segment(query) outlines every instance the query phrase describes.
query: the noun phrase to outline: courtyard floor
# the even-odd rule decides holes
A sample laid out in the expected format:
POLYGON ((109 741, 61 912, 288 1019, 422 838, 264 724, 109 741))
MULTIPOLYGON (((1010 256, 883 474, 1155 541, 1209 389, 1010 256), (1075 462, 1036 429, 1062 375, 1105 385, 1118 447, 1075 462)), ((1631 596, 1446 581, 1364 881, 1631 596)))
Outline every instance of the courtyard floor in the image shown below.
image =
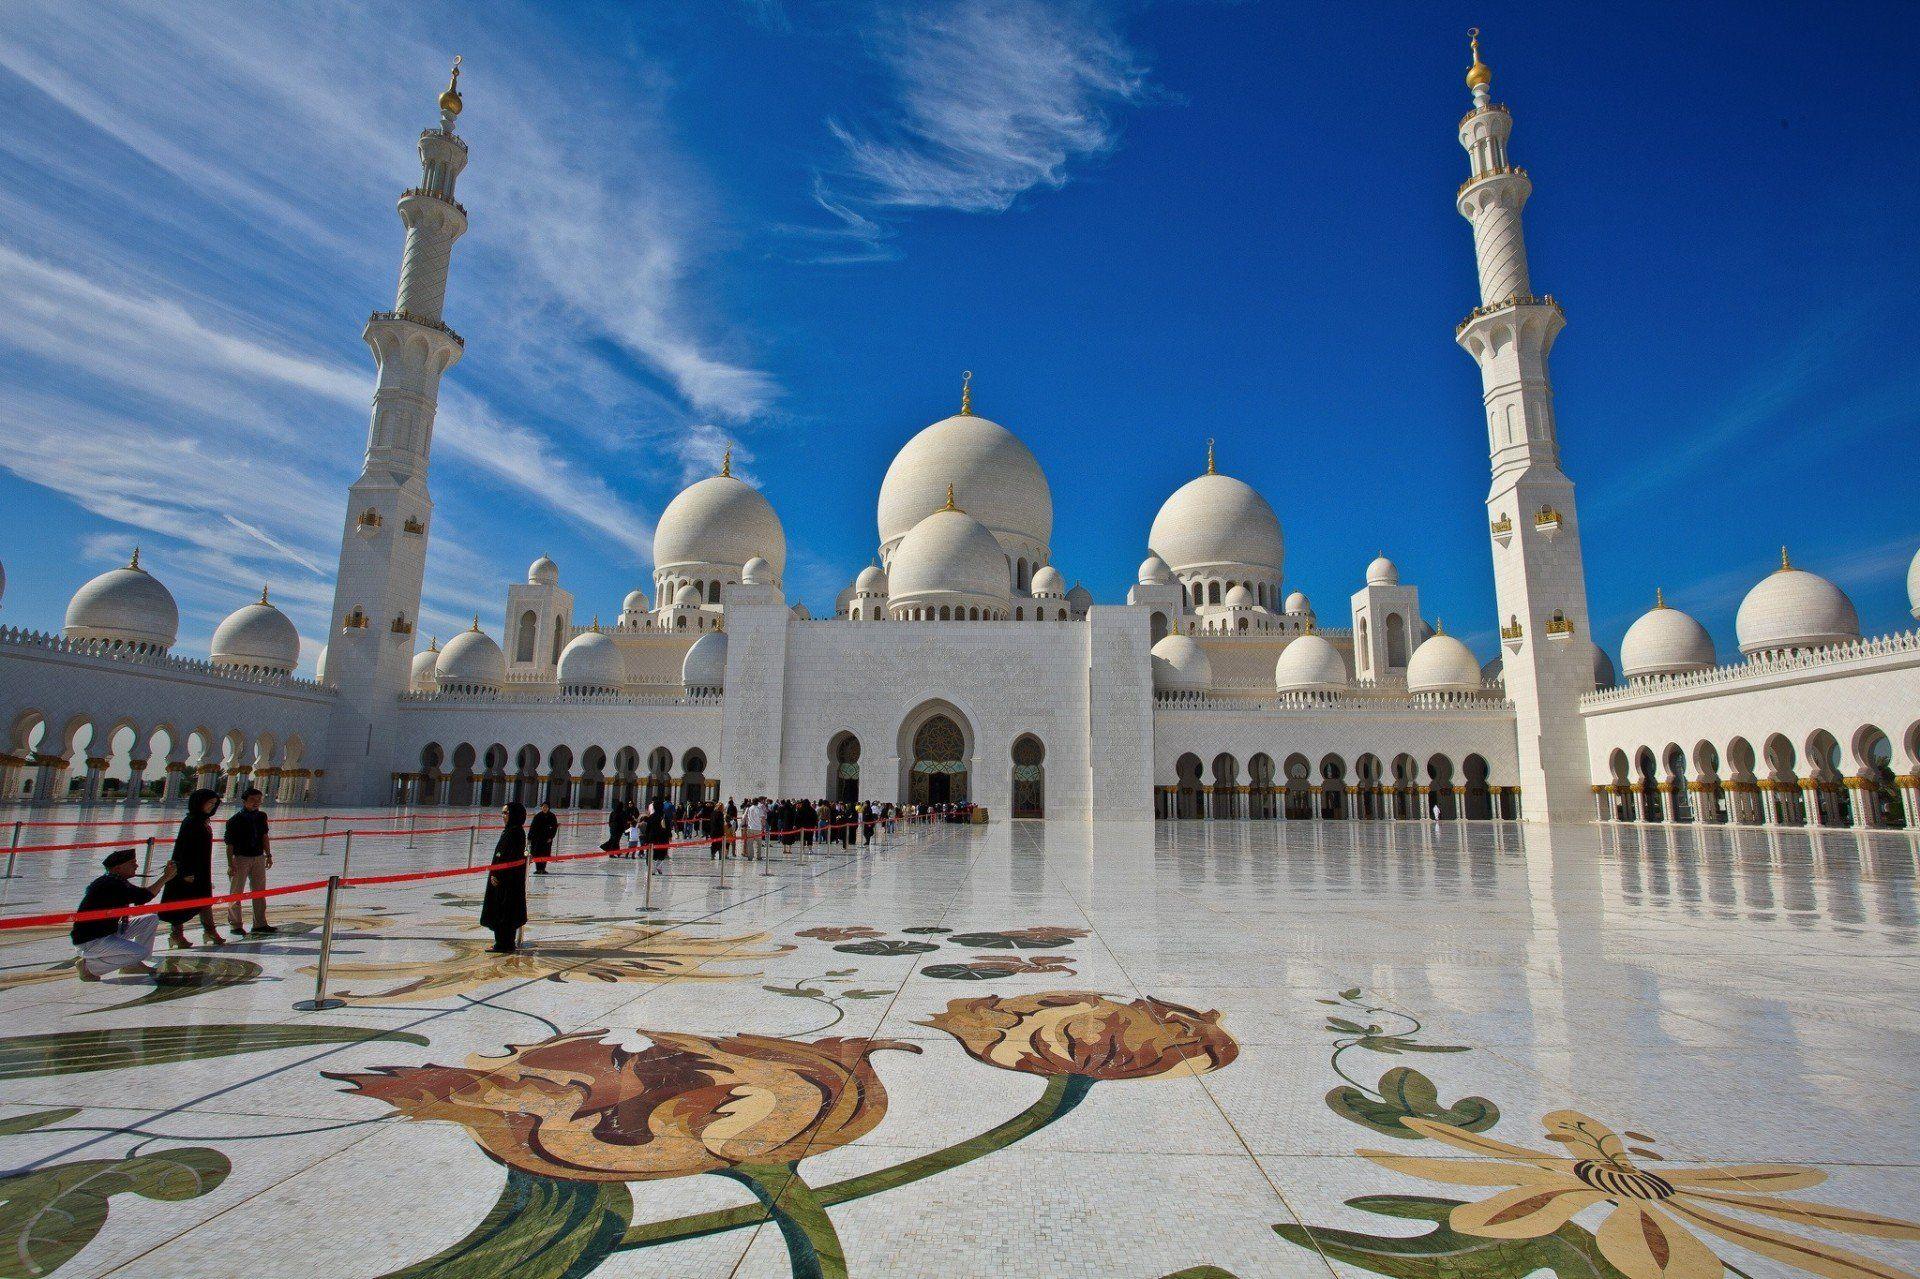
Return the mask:
MULTIPOLYGON (((77 982, 63 928, 0 935, 0 1275, 240 1277, 883 1276, 1392 1276, 1439 1279, 1911 1275, 1920 1265, 1920 1041, 1920 927, 1915 842, 1909 835, 1355 823, 1053 823, 930 828, 871 849, 752 865, 678 853, 647 908, 637 864, 585 860, 534 879, 523 954, 487 954, 475 876, 349 890, 340 897, 330 985, 345 1007, 303 1013, 319 951, 319 895, 273 901, 277 937, 163 955, 163 981, 77 982)), ((0 889, 0 915, 71 910, 100 853, 24 854, 0 889)), ((357 840, 352 871, 371 874, 464 865, 464 833, 357 840)), ((340 850, 285 844, 276 881, 324 878, 340 850)))

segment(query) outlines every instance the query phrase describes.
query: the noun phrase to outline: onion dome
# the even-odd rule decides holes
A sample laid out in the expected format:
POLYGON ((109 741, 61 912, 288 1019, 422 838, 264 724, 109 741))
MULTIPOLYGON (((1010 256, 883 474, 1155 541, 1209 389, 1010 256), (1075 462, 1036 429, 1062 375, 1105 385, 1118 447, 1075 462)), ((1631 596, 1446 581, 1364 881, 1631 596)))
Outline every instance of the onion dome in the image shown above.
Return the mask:
POLYGON ((1688 613, 1665 605, 1663 595, 1656 591, 1656 605, 1631 625, 1622 641, 1621 664, 1630 680, 1710 669, 1716 660, 1713 642, 1704 627, 1688 613))
POLYGON ((1286 645, 1275 664, 1275 686, 1277 692, 1324 692, 1344 688, 1349 681, 1345 662, 1332 644, 1321 635, 1312 632, 1298 636, 1286 645))
POLYGON ((1156 691, 1177 692, 1205 692, 1212 682, 1210 659, 1197 641, 1185 635, 1169 634, 1151 648, 1151 666, 1153 685, 1156 691))
POLYGON ((965 497, 968 512, 998 540, 1006 556, 1048 560, 1054 509, 1047 480, 1030 450, 1007 429, 964 408, 962 412, 930 425, 910 439, 894 457, 883 480, 878 499, 877 520, 882 549, 890 560, 899 543, 927 517, 941 510, 949 484, 965 497))
POLYGON ((1210 442, 1207 472, 1177 489, 1160 508, 1150 528, 1149 547, 1177 573, 1212 567, 1241 566, 1263 570, 1277 579, 1284 563, 1284 540, 1280 524, 1269 503, 1250 484, 1216 472, 1210 442))
POLYGON ((321 645, 316 658, 316 666, 315 681, 324 684, 326 680, 326 673, 328 649, 328 645, 321 645))
POLYGON ((411 661, 410 691, 417 694, 436 692, 438 688, 436 669, 439 653, 437 641, 430 643, 429 649, 416 653, 411 661))
POLYGON ((247 605, 229 615, 215 630, 211 645, 211 664, 224 668, 291 672, 298 664, 300 639, 296 628, 289 618, 269 601, 267 591, 264 587, 259 601, 247 605))
POLYGON ((689 648, 683 660, 682 683, 686 688, 719 689, 724 688, 728 648, 728 640, 725 631, 716 631, 704 635, 689 648))
POLYGON ((1382 587, 1398 585, 1400 581, 1399 573, 1395 563, 1383 555, 1379 555, 1367 566, 1365 577, 1367 586, 1382 587))
POLYGON ((662 513, 655 529, 653 552, 656 574, 669 574, 677 570, 715 567, 740 569, 751 559, 762 558, 771 566, 770 576, 777 579, 784 565, 787 547, 782 526, 769 501, 756 489, 730 474, 730 462, 721 474, 698 481, 677 495, 662 513))
POLYGON ((1236 584, 1227 591, 1223 602, 1227 608, 1250 609, 1257 607, 1256 598, 1251 590, 1244 584, 1236 584))
POLYGON ((1605 651, 1596 643, 1592 643, 1594 689, 1611 688, 1618 682, 1614 664, 1605 651))
POLYGON ((527 582, 531 585, 552 586, 558 584, 559 574, 557 563, 543 554, 531 564, 527 573, 527 582))
POLYGON ((704 600, 699 588, 691 583, 683 583, 673 595, 673 607, 693 608, 701 606, 704 600))
POLYGON ((1298 616, 1313 616, 1313 611, 1307 596, 1303 592, 1296 590, 1287 596, 1284 603, 1284 612, 1289 615, 1298 616))
POLYGON ((747 560, 742 567, 742 583, 750 585, 771 585, 777 583, 776 571, 765 557, 756 556, 747 560))
POLYGON ((1859 623, 1852 601, 1835 585, 1821 576, 1793 568, 1783 547, 1780 568, 1756 585, 1744 598, 1736 616, 1736 631, 1742 654, 1816 647, 1859 638, 1859 623))
POLYGON ((66 611, 63 634, 66 639, 95 641, 147 652, 165 652, 177 638, 179 615, 175 600, 165 586, 140 567, 137 548, 128 566, 103 573, 84 584, 73 596, 66 611))
POLYGON ((870 595, 885 595, 888 590, 888 577, 885 571, 875 565, 870 565, 860 571, 855 581, 855 593, 870 595))
POLYGON ((599 630, 597 620, 594 627, 572 639, 564 648, 558 661, 557 681, 564 692, 616 692, 622 689, 626 681, 624 659, 611 635, 599 630))
POLYGON ((1093 605, 1094 601, 1092 594, 1084 585, 1076 583, 1067 593, 1066 597, 1071 611, 1076 617, 1085 615, 1093 605))
POLYGON ((1064 598, 1067 593, 1067 586, 1061 574, 1052 565, 1041 567, 1033 576, 1031 583, 1031 594, 1038 598, 1064 598))
POLYGON ((1478 28, 1470 29, 1470 42, 1473 61, 1466 74, 1465 79, 1466 86, 1471 90, 1479 90, 1491 85, 1491 69, 1481 61, 1478 45, 1478 28))
POLYGON ((477 616, 470 630, 455 636, 440 652, 435 667, 435 676, 441 692, 466 692, 497 691, 506 681, 506 657, 500 646, 479 628, 477 616))
POLYGON ((1417 647, 1409 660, 1406 673, 1408 690, 1413 693, 1461 693, 1478 691, 1481 686, 1481 664, 1465 644, 1441 630, 1437 630, 1417 647))
MULTIPOLYGON (((1920 551, 1916 551, 1907 571, 1906 583, 1911 615, 1920 620, 1920 551)), ((4 584, 4 575, 0 573, 0 589, 4 584)))
POLYGON ((970 514, 953 505, 950 491, 948 506, 926 517, 898 542, 888 577, 890 590, 889 605, 895 609, 951 606, 989 610, 1003 616, 1009 604, 1010 590, 1004 550, 988 528, 970 514))
POLYGON ((1173 581, 1173 573, 1166 561, 1156 554, 1150 554, 1140 565, 1137 577, 1138 583, 1142 585, 1164 585, 1173 581))
POLYGON ((649 612, 651 605, 648 597, 644 590, 636 589, 627 594, 622 605, 622 620, 632 620, 649 612))

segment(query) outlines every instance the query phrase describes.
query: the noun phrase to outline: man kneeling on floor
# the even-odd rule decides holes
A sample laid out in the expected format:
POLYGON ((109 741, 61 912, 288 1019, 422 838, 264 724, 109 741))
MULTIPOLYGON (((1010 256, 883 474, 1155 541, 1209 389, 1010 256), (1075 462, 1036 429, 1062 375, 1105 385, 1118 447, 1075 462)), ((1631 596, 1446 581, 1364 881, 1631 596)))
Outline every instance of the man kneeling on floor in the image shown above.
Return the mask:
MULTIPOLYGON (((158 971, 148 962, 154 953, 158 919, 154 914, 127 917, 76 921, 70 932, 71 941, 79 948, 78 973, 82 981, 99 981, 102 976, 128 968, 150 976, 158 971)), ((129 848, 112 851, 103 861, 106 872, 90 883, 78 907, 79 913, 119 909, 147 903, 176 873, 171 860, 151 885, 144 888, 132 882, 138 861, 134 849, 129 848)))

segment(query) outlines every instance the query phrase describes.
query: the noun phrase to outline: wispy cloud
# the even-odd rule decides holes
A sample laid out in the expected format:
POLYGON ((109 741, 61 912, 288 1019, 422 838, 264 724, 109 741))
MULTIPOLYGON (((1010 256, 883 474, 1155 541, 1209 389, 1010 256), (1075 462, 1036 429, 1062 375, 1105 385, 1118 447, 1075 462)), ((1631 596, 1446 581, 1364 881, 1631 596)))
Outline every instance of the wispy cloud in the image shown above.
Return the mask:
POLYGON ((843 156, 816 197, 843 238, 878 246, 884 238, 881 225, 860 209, 949 209, 970 212, 1003 212, 1028 190, 1064 186, 1074 163, 1104 154, 1118 144, 1117 110, 1140 101, 1146 92, 1146 70, 1119 31, 1113 14, 1097 0, 961 0, 941 6, 906 6, 880 15, 870 41, 895 93, 892 109, 868 119, 830 119, 827 125, 843 156))

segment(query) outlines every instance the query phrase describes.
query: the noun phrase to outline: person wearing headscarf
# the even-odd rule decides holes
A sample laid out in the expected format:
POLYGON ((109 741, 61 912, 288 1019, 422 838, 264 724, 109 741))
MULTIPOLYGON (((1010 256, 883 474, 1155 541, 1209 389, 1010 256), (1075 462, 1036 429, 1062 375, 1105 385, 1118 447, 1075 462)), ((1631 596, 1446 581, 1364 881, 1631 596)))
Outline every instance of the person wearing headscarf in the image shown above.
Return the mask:
MULTIPOLYGON (((171 858, 176 871, 161 892, 161 902, 198 900, 213 897, 212 864, 213 835, 211 820, 221 800, 215 791, 203 788, 194 791, 189 798, 187 812, 176 833, 171 858)), ((226 940, 218 931, 212 905, 160 912, 160 918, 169 924, 171 931, 169 945, 172 949, 190 948, 185 932, 186 922, 198 916, 206 946, 226 945, 226 940)))
POLYGON ((493 953, 510 954, 516 951, 516 935, 527 920, 525 856, 527 849, 525 805, 511 800, 503 808, 504 826, 495 848, 483 900, 480 923, 494 933, 493 953))
MULTIPOLYGON (((550 804, 543 802, 539 810, 531 819, 528 831, 528 856, 533 857, 550 857, 553 853, 553 848, 559 827, 558 819, 551 810, 550 804)), ((535 862, 534 873, 540 875, 548 874, 545 862, 535 862)))
POLYGON ((613 852, 620 848, 625 831, 632 822, 627 802, 617 796, 609 806, 608 825, 608 839, 599 846, 602 851, 613 852))

